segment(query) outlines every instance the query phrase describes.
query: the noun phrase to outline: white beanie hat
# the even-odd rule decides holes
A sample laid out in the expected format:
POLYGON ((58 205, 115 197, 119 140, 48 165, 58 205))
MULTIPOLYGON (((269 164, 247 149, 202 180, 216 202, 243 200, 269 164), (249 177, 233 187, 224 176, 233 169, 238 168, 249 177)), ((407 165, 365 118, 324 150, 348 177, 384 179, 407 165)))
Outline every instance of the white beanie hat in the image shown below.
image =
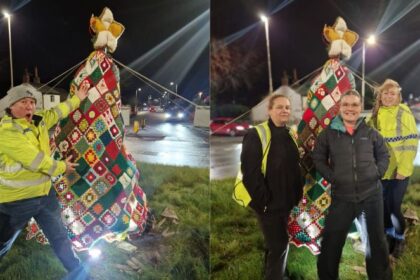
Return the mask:
POLYGON ((29 84, 21 84, 21 85, 13 87, 7 91, 7 95, 4 98, 4 104, 8 107, 12 106, 15 103, 20 100, 24 98, 31 98, 35 100, 35 102, 37 101, 36 96, 38 96, 42 94, 31 85, 29 84))

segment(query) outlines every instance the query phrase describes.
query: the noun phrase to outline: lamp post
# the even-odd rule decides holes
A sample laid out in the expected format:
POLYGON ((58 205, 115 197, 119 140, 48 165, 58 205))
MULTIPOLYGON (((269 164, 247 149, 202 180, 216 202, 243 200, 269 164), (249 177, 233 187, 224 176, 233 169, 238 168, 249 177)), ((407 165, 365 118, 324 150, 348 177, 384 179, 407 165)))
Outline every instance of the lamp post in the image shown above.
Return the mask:
POLYGON ((138 91, 140 91, 143 89, 139 88, 137 90, 136 88, 135 95, 136 99, 135 102, 135 106, 137 112, 138 109, 138 91))
POLYGON ((8 24, 9 43, 9 48, 10 66, 11 83, 11 87, 13 87, 14 82, 13 81, 13 68, 12 51, 11 33, 11 16, 8 12, 4 11, 3 12, 4 16, 7 18, 8 24))
POLYGON ((268 70, 269 82, 269 93, 270 95, 273 91, 273 83, 272 78, 271 61, 270 51, 269 38, 268 19, 269 18, 264 15, 260 15, 261 20, 264 22, 265 28, 266 43, 267 53, 268 70))
POLYGON ((362 99, 362 108, 364 111, 365 107, 365 69, 366 51, 366 42, 368 45, 372 45, 376 43, 376 39, 374 35, 370 35, 366 40, 363 40, 362 49, 362 87, 361 91, 362 99))
POLYGON ((175 93, 177 93, 178 84, 173 82, 170 82, 171 87, 172 86, 175 85, 175 93))

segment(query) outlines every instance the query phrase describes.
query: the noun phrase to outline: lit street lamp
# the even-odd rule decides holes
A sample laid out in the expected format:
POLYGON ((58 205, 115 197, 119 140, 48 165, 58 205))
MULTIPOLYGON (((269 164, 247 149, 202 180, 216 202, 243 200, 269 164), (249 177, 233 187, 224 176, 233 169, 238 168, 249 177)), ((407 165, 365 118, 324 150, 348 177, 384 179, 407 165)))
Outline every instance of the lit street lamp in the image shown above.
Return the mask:
POLYGON ((143 89, 139 88, 137 90, 136 88, 135 95, 136 98, 135 103, 135 107, 137 111, 138 108, 138 91, 140 91, 143 89))
POLYGON ((11 21, 11 16, 8 12, 4 11, 3 12, 4 16, 7 18, 8 24, 9 42, 9 48, 10 66, 11 83, 11 87, 13 87, 13 68, 12 51, 11 33, 11 24, 10 19, 11 21))
POLYGON ((265 15, 260 15, 261 20, 264 22, 265 28, 266 42, 267 54, 268 66, 269 84, 269 93, 270 95, 273 91, 273 84, 272 77, 271 62, 270 51, 269 38, 268 19, 265 15))
POLYGON ((177 92, 178 84, 177 83, 171 82, 170 83, 171 86, 175 85, 175 93, 179 93, 177 92))
POLYGON ((365 107, 365 69, 366 43, 369 45, 372 45, 376 43, 376 39, 374 35, 370 35, 366 40, 363 40, 362 49, 362 87, 361 91, 362 99, 362 108, 364 111, 365 107))

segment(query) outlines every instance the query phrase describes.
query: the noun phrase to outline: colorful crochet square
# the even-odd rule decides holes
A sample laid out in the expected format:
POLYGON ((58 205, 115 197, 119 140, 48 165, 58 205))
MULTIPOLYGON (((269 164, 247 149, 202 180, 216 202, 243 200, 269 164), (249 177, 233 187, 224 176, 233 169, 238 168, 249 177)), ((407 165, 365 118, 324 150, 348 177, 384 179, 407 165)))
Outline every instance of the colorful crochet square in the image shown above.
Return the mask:
MULTIPOLYGON (((148 208, 145 194, 138 184, 139 172, 131 155, 127 153, 123 147, 124 130, 122 118, 120 113, 121 103, 119 89, 119 73, 110 56, 102 51, 94 51, 89 57, 86 63, 78 70, 72 83, 70 95, 74 94, 73 90, 78 87, 84 80, 88 80, 93 86, 89 91, 89 95, 80 107, 57 125, 52 141, 52 151, 55 159, 62 159, 72 155, 74 160, 79 164, 75 172, 61 176, 54 184, 62 209, 62 218, 75 249, 80 250, 88 249, 96 241, 106 236, 111 239, 127 232, 130 225, 130 234, 141 234, 144 230, 148 212, 148 208), (131 232, 133 224, 137 226, 135 230, 131 232)), ((38 227, 32 226, 30 236, 39 236, 34 232, 38 227)))
POLYGON ((321 235, 324 224, 325 215, 331 202, 330 189, 330 185, 315 169, 310 154, 313 148, 318 134, 329 125, 330 121, 338 114, 338 102, 341 95, 349 89, 355 88, 354 78, 351 72, 337 59, 330 59, 326 63, 321 71, 314 80, 308 92, 308 107, 303 114, 302 119, 298 126, 298 144, 305 150, 305 154, 302 160, 302 164, 307 173, 303 197, 298 206, 293 209, 289 217, 288 228, 290 238, 290 242, 298 247, 305 246, 314 254, 320 254, 320 245, 321 235))

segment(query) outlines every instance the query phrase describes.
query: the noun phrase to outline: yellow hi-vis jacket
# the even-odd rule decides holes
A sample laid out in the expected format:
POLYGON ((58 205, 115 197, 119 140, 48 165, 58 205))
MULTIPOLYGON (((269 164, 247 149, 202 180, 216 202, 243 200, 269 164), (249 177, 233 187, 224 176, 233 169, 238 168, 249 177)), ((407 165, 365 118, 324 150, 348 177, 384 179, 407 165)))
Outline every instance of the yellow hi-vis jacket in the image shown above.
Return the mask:
POLYGON ((71 111, 79 107, 80 103, 80 99, 74 95, 73 97, 51 109, 38 112, 34 115, 34 120, 39 119, 38 125, 28 122, 25 118, 16 119, 9 116, 4 116, 0 123, 0 203, 11 202, 36 197, 48 195, 51 187, 51 177, 57 176, 65 172, 66 166, 65 161, 56 161, 51 158, 51 152, 49 144, 49 137, 48 130, 62 118, 67 117, 71 111))
MULTIPOLYGON (((261 171, 265 178, 266 172, 268 154, 271 142, 271 132, 267 121, 266 121, 254 127, 255 128, 259 136, 262 146, 262 156, 261 171)), ((240 167, 238 173, 236 180, 232 196, 232 197, 238 204, 244 207, 248 206, 252 199, 242 181, 243 175, 240 167)), ((298 146, 296 140, 296 135, 292 129, 289 129, 289 134, 294 141, 297 147, 298 146)))
POLYGON ((381 133, 387 143, 388 148, 390 155, 390 163, 383 179, 395 179, 396 173, 407 177, 412 175, 414 169, 413 164, 418 147, 419 137, 414 117, 407 105, 403 104, 399 104, 399 105, 387 107, 381 106, 378 112, 376 126, 377 130, 381 133))

